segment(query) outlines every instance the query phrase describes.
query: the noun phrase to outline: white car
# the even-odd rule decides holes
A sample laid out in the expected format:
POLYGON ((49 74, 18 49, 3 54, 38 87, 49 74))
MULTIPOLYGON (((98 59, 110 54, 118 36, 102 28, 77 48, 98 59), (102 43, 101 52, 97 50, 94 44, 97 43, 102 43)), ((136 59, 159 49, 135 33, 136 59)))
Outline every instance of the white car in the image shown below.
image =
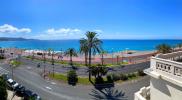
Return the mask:
POLYGON ((9 87, 13 89, 15 89, 19 84, 13 80, 12 79, 8 79, 7 82, 9 87))
POLYGON ((14 81, 12 79, 8 79, 7 81, 8 83, 12 83, 14 81))
POLYGON ((16 83, 13 85, 12 86, 13 90, 14 89, 20 84, 16 83))

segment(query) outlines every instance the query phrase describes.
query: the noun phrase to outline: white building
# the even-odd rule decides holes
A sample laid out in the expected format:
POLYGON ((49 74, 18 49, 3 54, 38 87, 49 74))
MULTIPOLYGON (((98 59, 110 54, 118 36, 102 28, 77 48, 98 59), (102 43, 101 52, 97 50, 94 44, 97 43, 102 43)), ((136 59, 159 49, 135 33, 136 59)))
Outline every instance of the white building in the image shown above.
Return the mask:
POLYGON ((182 62, 178 61, 181 59, 182 59, 182 52, 173 52, 175 53, 164 54, 160 54, 155 57, 152 57, 150 62, 151 64, 149 69, 144 70, 144 73, 149 74, 147 75, 151 76, 150 82, 150 86, 141 88, 140 91, 136 92, 135 95, 134 100, 182 100, 182 62))

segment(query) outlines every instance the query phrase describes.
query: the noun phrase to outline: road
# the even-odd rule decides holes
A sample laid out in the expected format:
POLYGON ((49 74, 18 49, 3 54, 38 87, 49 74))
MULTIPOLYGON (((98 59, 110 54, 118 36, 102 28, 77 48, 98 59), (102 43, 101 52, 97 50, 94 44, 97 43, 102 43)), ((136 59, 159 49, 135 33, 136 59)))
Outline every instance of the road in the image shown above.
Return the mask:
MULTIPOLYGON (((135 72, 139 70, 143 70, 150 67, 150 62, 148 62, 150 61, 136 64, 129 65, 125 65, 125 67, 112 67, 112 70, 109 70, 109 72, 120 73, 130 73, 135 72)), ((66 65, 63 65, 55 63, 54 68, 55 68, 55 72, 62 73, 67 73, 72 67, 68 65, 64 66, 66 65)), ((34 61, 27 59, 24 58, 20 60, 24 63, 22 64, 30 66, 34 66, 36 67, 39 62, 40 64, 40 61, 34 61)), ((87 70, 89 69, 86 67, 77 67, 77 71, 76 69, 78 75, 81 76, 88 76, 87 70)), ((52 67, 51 63, 45 63, 46 69, 47 70, 52 72, 52 67)), ((44 64, 42 61, 41 66, 40 70, 41 69, 43 69, 44 64)))
MULTIPOLYGON (((70 86, 66 84, 60 83, 55 82, 51 80, 45 80, 34 70, 36 70, 35 66, 31 66, 27 65, 23 64, 25 65, 21 65, 21 66, 14 69, 14 79, 19 83, 23 85, 27 88, 37 93, 41 96, 43 100, 93 100, 93 96, 89 95, 92 94, 92 89, 94 89, 94 87, 92 86, 80 85, 74 86, 70 86)), ((148 76, 136 82, 127 82, 123 84, 117 84, 115 85, 115 89, 121 90, 126 93, 125 94, 128 99, 129 100, 133 100, 133 96, 135 92, 139 90, 141 87, 150 85, 149 84, 149 78, 148 76)), ((1 64, 2 67, 10 72, 11 72, 11 68, 6 64, 1 64)))

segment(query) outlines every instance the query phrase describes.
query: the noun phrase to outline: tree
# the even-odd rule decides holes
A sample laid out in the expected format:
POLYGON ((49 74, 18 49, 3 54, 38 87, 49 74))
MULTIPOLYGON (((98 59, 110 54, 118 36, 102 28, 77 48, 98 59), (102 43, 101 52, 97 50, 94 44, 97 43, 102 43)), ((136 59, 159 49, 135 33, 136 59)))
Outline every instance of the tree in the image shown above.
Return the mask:
POLYGON ((85 58, 85 64, 87 67, 87 61, 89 48, 88 50, 88 41, 86 39, 82 38, 79 42, 80 42, 80 53, 83 54, 84 54, 85 58))
POLYGON ((76 85, 76 84, 78 81, 78 77, 75 70, 70 70, 67 74, 67 76, 68 84, 75 85, 76 85))
POLYGON ((105 51, 101 51, 100 56, 101 54, 101 61, 102 67, 104 64, 104 55, 108 53, 105 51))
POLYGON ((7 94, 6 87, 6 83, 4 79, 2 78, 4 77, 0 77, 0 100, 7 100, 7 94))
POLYGON ((97 53, 98 52, 99 54, 102 50, 101 46, 102 42, 102 41, 97 38, 97 33, 88 31, 87 33, 86 31, 86 37, 88 49, 89 61, 89 79, 91 82, 91 73, 90 72, 91 68, 90 70, 91 65, 91 61, 92 55, 93 53, 93 55, 97 53))
POLYGON ((0 49, 0 59, 4 59, 6 57, 4 55, 5 51, 1 46, 0 49))
POLYGON ((172 50, 170 45, 166 44, 161 44, 157 46, 156 45, 156 50, 157 48, 158 52, 165 54, 166 53, 170 53, 171 51, 172 50))
POLYGON ((34 54, 35 54, 33 50, 31 59, 34 60, 35 56, 34 54))
POLYGON ((92 70, 91 71, 92 75, 96 78, 101 77, 107 74, 108 70, 107 67, 99 65, 96 67, 91 67, 92 70))
POLYGON ((117 64, 119 64, 119 55, 116 56, 117 60, 117 64))
POLYGON ((48 48, 48 56, 52 55, 51 54, 52 48, 48 48))
POLYGON ((176 47, 181 48, 182 48, 182 43, 180 43, 176 45, 176 47))
POLYGON ((70 65, 73 65, 72 57, 75 56, 77 56, 77 53, 75 49, 74 48, 70 48, 66 50, 65 55, 70 57, 70 65))
POLYGON ((92 76, 96 77, 95 78, 95 82, 96 84, 100 84, 104 82, 102 77, 107 74, 108 70, 107 67, 103 66, 99 64, 95 67, 91 67, 91 72, 92 76))

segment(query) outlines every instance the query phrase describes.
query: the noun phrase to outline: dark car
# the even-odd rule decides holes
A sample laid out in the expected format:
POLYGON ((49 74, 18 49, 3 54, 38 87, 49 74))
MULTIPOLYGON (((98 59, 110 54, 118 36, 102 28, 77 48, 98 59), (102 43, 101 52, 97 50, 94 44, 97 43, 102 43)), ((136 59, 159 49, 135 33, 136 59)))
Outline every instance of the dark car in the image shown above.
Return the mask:
POLYGON ((34 100, 41 100, 40 96, 35 93, 33 93, 32 98, 33 96, 34 100))
POLYGON ((7 74, 3 74, 2 76, 5 81, 8 81, 6 80, 10 79, 8 75, 7 74))
POLYGON ((25 90, 23 94, 24 100, 28 100, 33 96, 33 92, 29 90, 25 90))
POLYGON ((19 84, 15 89, 16 93, 19 95, 23 95, 25 91, 25 87, 19 84))

